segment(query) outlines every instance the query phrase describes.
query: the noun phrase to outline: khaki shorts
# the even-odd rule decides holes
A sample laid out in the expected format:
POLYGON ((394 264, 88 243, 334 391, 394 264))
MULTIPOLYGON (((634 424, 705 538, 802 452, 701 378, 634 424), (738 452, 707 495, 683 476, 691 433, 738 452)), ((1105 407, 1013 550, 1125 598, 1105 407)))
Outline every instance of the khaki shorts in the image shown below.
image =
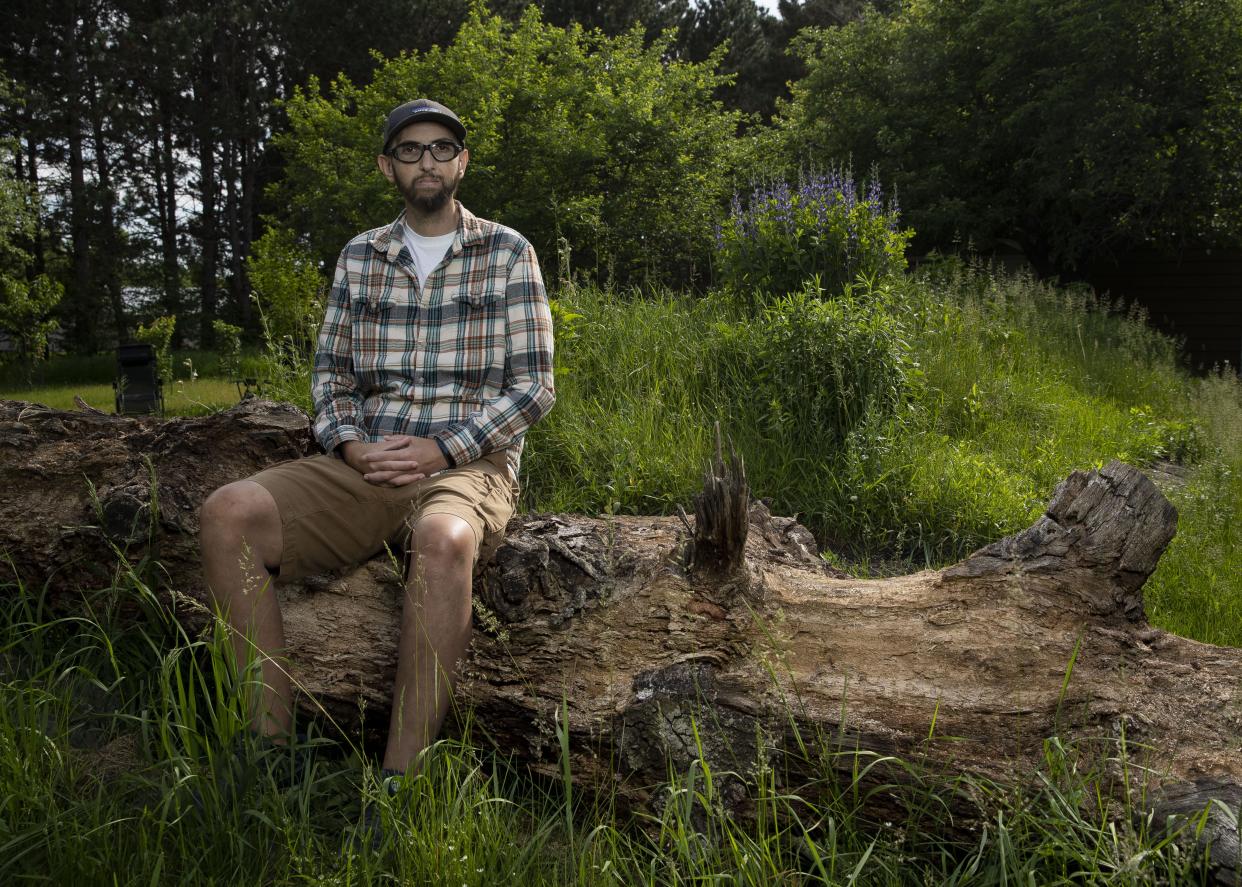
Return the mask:
POLYGON ((407 549, 412 529, 420 517, 430 514, 450 514, 462 518, 474 531, 476 565, 485 564, 501 541, 507 522, 514 512, 517 490, 508 473, 485 458, 397 488, 372 485, 342 460, 323 454, 279 463, 248 478, 264 487, 274 497, 282 520, 282 555, 277 576, 281 582, 366 561, 387 547, 400 554, 407 549))

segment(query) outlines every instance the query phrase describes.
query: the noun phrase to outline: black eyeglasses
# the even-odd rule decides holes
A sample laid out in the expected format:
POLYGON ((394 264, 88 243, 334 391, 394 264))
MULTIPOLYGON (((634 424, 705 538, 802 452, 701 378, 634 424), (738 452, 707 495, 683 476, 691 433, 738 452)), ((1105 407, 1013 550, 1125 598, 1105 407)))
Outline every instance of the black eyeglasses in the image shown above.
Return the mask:
POLYGON ((429 150, 433 159, 439 162, 446 162, 455 158, 464 150, 464 146, 455 142, 443 140, 427 144, 416 142, 403 142, 393 147, 389 152, 391 157, 403 163, 416 163, 420 161, 425 151, 429 150))

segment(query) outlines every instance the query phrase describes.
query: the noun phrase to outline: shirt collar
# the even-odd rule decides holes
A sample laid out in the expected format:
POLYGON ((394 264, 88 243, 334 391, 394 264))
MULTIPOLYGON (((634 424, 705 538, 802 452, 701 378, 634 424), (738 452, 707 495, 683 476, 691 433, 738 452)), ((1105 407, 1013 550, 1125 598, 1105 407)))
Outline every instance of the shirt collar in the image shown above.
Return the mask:
MULTIPOLYGON (((379 229, 371 241, 372 247, 392 262, 396 262, 404 242, 404 212, 389 226, 379 229)), ((458 222, 454 240, 451 250, 455 252, 460 248, 464 248, 484 238, 484 226, 481 220, 462 205, 459 201, 455 201, 458 212, 458 222)))

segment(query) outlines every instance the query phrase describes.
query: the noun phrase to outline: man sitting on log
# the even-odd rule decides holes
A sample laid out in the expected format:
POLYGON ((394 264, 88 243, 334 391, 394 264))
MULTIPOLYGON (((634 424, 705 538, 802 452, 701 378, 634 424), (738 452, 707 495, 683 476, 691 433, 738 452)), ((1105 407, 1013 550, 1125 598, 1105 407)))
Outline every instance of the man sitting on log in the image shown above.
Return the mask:
POLYGON ((387 117, 378 167, 404 199, 404 213, 392 223, 355 236, 340 254, 316 351, 312 383, 315 411, 314 432, 326 454, 280 464, 215 491, 201 508, 201 542, 206 581, 232 629, 238 667, 259 657, 264 687, 251 726, 265 740, 282 744, 293 729, 292 687, 281 655, 285 642, 281 612, 271 584, 368 560, 388 546, 408 556, 393 709, 383 767, 388 776, 418 766, 418 754, 435 738, 447 713, 454 668, 470 644, 472 568, 495 550, 515 506, 523 434, 554 405, 552 323, 540 270, 532 246, 516 231, 473 215, 454 198, 469 161, 465 128, 453 110, 422 98, 396 107, 387 117))

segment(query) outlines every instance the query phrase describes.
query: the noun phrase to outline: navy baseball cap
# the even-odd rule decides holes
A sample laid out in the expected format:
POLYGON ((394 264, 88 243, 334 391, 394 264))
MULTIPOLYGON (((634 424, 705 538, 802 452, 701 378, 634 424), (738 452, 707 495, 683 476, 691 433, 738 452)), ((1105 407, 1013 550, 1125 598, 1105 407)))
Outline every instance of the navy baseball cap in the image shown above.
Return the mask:
POLYGON ((466 138, 466 129, 454 112, 440 103, 424 98, 419 98, 399 105, 390 112, 387 118, 384 133, 383 153, 387 153, 392 138, 409 124, 423 121, 439 123, 454 133, 464 145, 466 138))

